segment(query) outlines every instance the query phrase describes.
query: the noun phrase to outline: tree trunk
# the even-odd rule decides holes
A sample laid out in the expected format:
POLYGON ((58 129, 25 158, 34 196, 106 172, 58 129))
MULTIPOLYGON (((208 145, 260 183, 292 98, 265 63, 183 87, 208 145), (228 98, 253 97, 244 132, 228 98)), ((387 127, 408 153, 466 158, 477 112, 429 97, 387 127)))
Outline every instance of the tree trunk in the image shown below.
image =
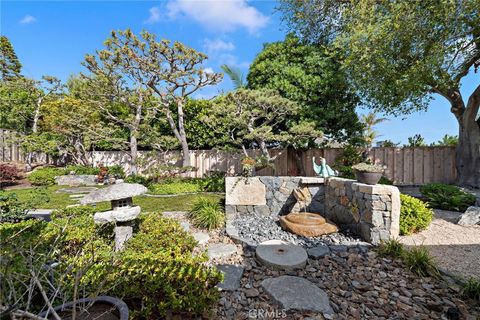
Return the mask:
POLYGON ((43 99, 41 96, 40 99, 39 97, 35 106, 34 116, 33 120, 32 129, 33 134, 38 132, 38 123, 40 116, 40 110, 43 99))
POLYGON ((178 129, 180 141, 179 141, 181 145, 183 158, 182 165, 183 167, 187 167, 191 165, 190 163, 190 159, 189 150, 184 124, 184 122, 183 101, 182 103, 181 101, 177 103, 178 121, 178 129))
POLYGON ((134 175, 138 174, 137 162, 138 154, 138 148, 137 135, 136 131, 131 131, 130 136, 130 175, 134 175))
POLYGON ((457 184, 465 186, 480 188, 480 119, 476 120, 476 117, 479 109, 480 101, 480 85, 470 97, 466 109, 460 117, 457 117, 459 124, 459 142, 456 149, 456 151, 457 184))

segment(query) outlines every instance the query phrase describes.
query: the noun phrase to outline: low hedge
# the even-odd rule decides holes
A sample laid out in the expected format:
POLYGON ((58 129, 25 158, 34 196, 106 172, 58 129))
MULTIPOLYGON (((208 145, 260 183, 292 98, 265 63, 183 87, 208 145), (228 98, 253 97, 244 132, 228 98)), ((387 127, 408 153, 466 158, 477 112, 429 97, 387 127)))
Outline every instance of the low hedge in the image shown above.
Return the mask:
MULTIPOLYGON (((12 274, 24 274, 23 282, 28 284, 27 256, 20 253, 27 253, 34 243, 40 244, 34 252, 41 258, 28 260, 35 261, 56 260, 62 262, 55 270, 55 283, 61 287, 66 299, 71 299, 74 291, 75 275, 82 274, 78 282, 78 289, 84 296, 95 295, 110 295, 119 297, 129 304, 132 319, 156 319, 165 317, 168 311, 176 313, 202 314, 210 310, 211 305, 217 301, 219 293, 215 286, 222 278, 221 274, 215 269, 204 265, 207 259, 205 254, 195 255, 191 254, 197 242, 175 220, 161 217, 157 214, 142 214, 137 220, 134 237, 129 240, 122 252, 114 252, 113 226, 109 224, 100 226, 93 222, 91 208, 78 207, 55 212, 51 223, 30 220, 15 224, 8 223, 0 224, 0 252, 2 256, 0 267, 0 275, 5 278, 12 279, 12 274), (15 234, 15 243, 7 241, 15 234)), ((10 288, 2 286, 0 298, 7 298, 10 288)), ((16 282, 17 288, 23 284, 16 282)))
POLYGON ((431 207, 439 209, 463 212, 470 206, 474 205, 476 201, 476 197, 469 193, 464 191, 457 186, 438 183, 432 183, 420 187, 421 194, 426 197, 431 207))
MULTIPOLYGON (((96 167, 77 165, 70 165, 66 167, 49 167, 36 169, 27 176, 28 181, 33 185, 38 186, 44 186, 55 185, 55 176, 67 175, 73 172, 78 175, 98 175, 100 172, 100 168, 96 167)), ((108 172, 118 178, 124 178, 125 174, 121 166, 116 165, 114 166, 108 167, 108 172)))
POLYGON ((406 235, 411 234, 426 229, 430 224, 433 218, 433 211, 429 208, 427 204, 422 201, 418 199, 404 194, 400 194, 401 203, 400 222, 400 235, 406 235))

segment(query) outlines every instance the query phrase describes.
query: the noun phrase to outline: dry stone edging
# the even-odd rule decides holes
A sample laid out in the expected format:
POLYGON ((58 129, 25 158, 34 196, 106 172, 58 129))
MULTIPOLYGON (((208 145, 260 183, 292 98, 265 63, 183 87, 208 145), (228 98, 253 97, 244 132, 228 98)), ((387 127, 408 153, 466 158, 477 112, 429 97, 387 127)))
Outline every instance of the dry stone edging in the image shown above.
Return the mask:
POLYGON ((330 318, 334 313, 327 295, 324 291, 311 282, 301 277, 284 275, 279 277, 266 279, 261 282, 262 287, 268 295, 286 311, 315 312, 321 313, 326 317, 330 318))

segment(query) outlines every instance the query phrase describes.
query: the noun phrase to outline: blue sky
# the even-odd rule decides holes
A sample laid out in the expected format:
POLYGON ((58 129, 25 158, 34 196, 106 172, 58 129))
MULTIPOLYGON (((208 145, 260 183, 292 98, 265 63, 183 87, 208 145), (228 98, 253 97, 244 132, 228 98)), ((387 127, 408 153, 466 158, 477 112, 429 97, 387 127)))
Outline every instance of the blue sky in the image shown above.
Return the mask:
MULTIPOLYGON (((141 1, 10 1, 1 0, 0 5, 0 33, 9 37, 24 67, 23 72, 28 77, 39 78, 43 75, 53 75, 65 80, 70 75, 84 70, 81 65, 84 55, 102 47, 102 43, 109 35, 111 30, 130 28, 135 32, 145 29, 155 33, 160 38, 180 41, 210 55, 205 66, 220 72, 219 66, 224 63, 236 66, 246 73, 249 65, 265 43, 283 39, 286 31, 280 20, 279 14, 275 12, 276 1, 216 0, 203 1, 187 0, 141 1)), ((404 143, 409 136, 419 133, 425 137, 427 142, 438 141, 444 134, 457 135, 458 126, 445 100, 439 97, 432 102, 428 111, 397 118, 390 117, 388 122, 378 125, 377 129, 381 135, 380 139, 387 139, 404 143)), ((230 81, 227 77, 220 85, 203 90, 199 97, 215 95, 219 92, 232 89, 230 81)), ((464 81, 463 90, 467 97, 473 90, 474 85, 478 85, 478 76, 472 73, 464 81)))

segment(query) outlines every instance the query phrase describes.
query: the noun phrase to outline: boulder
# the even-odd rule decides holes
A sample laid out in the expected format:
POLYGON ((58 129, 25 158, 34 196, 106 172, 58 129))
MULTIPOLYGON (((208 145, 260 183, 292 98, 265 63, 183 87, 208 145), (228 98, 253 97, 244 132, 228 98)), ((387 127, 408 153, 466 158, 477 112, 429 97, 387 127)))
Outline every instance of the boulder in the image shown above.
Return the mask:
POLYGON ((471 206, 461 215, 457 223, 460 225, 465 226, 480 225, 480 207, 471 206))
POLYGON ((148 190, 146 187, 140 184, 121 183, 119 184, 115 184, 105 188, 99 189, 90 193, 83 198, 80 202, 85 205, 95 203, 106 201, 119 200, 141 195, 147 192, 148 190))

